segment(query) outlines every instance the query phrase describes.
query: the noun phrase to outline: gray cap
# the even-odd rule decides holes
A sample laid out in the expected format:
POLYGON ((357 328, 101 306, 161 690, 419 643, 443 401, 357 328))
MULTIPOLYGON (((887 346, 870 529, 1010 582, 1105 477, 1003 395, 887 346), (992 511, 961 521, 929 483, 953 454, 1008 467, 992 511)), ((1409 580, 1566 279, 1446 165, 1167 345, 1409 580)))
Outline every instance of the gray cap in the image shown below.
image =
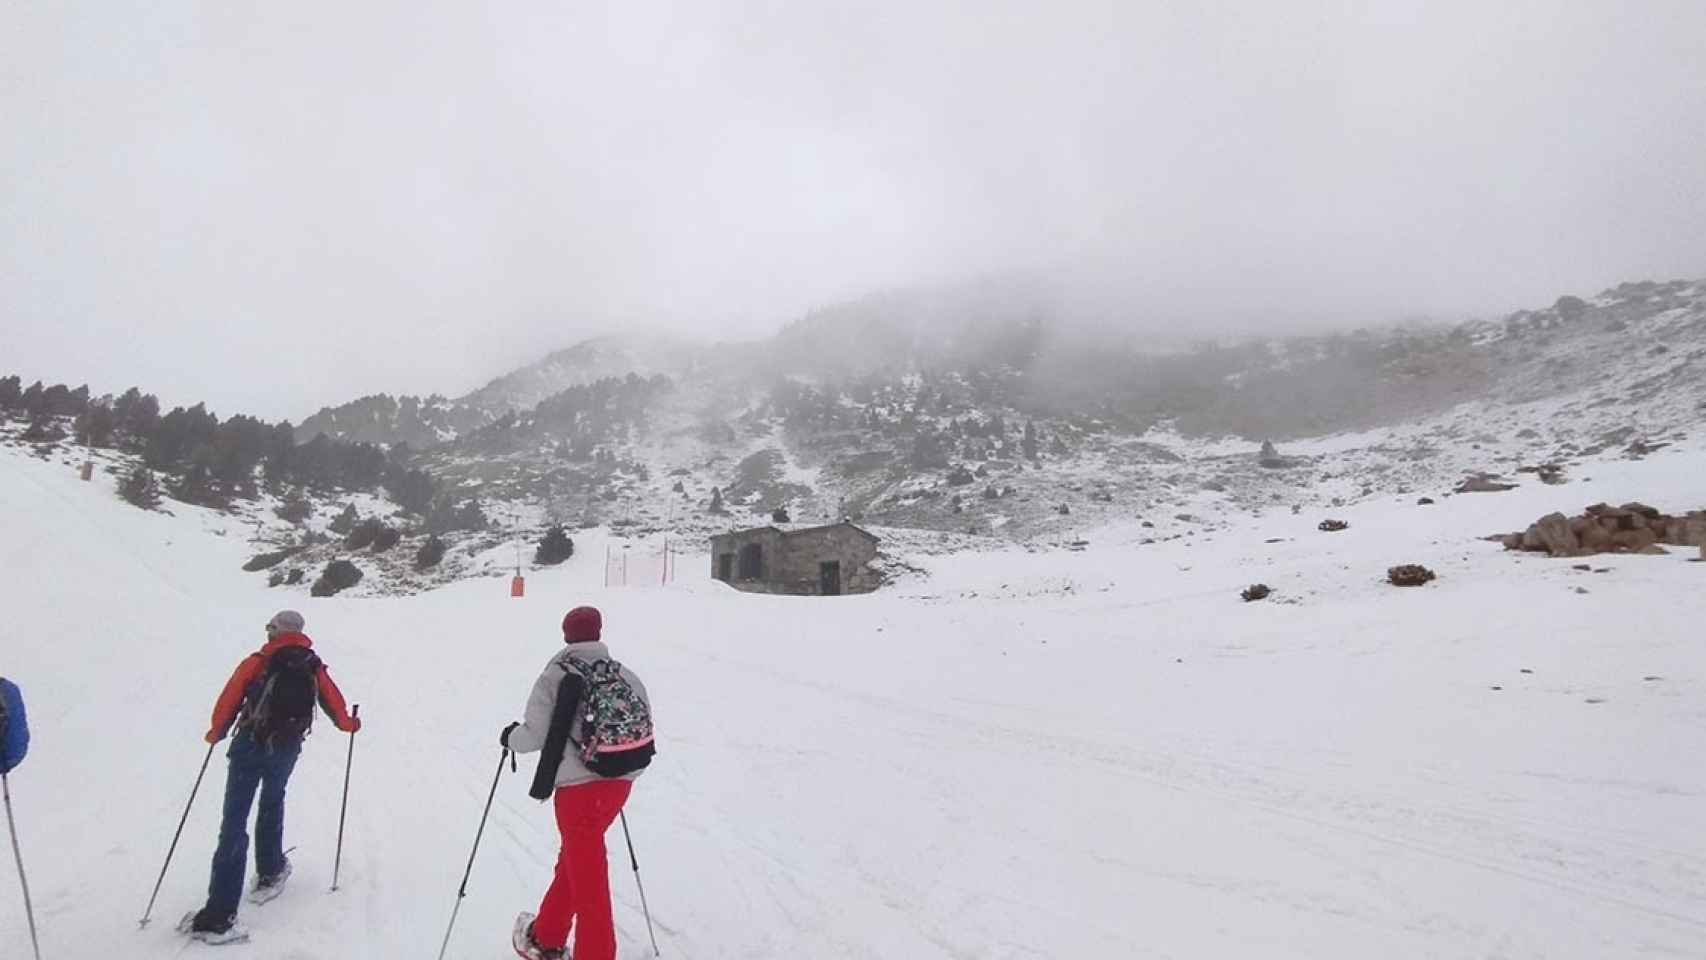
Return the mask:
POLYGON ((267 632, 272 633, 299 633, 304 629, 305 621, 301 614, 293 610, 281 610, 270 619, 267 624, 267 632))

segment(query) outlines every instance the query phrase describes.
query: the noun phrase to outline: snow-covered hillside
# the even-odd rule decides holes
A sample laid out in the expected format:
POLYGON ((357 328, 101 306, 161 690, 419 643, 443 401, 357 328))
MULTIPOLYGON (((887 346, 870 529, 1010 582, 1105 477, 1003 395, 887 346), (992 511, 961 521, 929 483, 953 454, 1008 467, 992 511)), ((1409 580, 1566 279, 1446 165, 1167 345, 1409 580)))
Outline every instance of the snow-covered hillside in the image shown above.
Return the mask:
POLYGON ((600 379, 625 377, 631 373, 645 378, 660 374, 675 377, 694 367, 695 358, 703 349, 660 334, 597 337, 551 354, 539 361, 499 377, 459 401, 487 412, 495 417, 511 410, 525 410, 572 386, 592 383, 600 379))
MULTIPOLYGON (((226 516, 175 505, 173 517, 122 504, 105 476, 80 484, 64 466, 1 449, 0 670, 26 689, 35 747, 11 782, 47 958, 174 957, 188 952, 167 923, 135 928, 204 749, 199 738, 219 685, 277 606, 300 606, 322 653, 368 725, 358 737, 341 891, 328 893, 345 741, 320 724, 292 781, 286 835, 298 870, 284 898, 246 914, 256 939, 230 956, 303 960, 432 956, 442 935, 498 754, 496 733, 519 709, 567 606, 599 604, 613 650, 648 679, 660 718, 660 755, 628 811, 666 958, 1367 957, 1706 957, 1706 647, 1706 566, 1683 555, 1596 557, 1591 569, 1504 551, 1477 538, 1596 500, 1700 508, 1706 444, 1691 437, 1638 460, 1595 454, 1571 483, 1448 498, 1429 508, 1388 490, 1334 510, 1350 529, 1319 533, 1320 511, 1228 512, 1169 541, 1134 519, 1085 532, 1078 549, 1007 548, 907 557, 928 572, 877 595, 816 600, 736 594, 708 580, 702 558, 684 557, 672 588, 605 589, 595 545, 556 570, 531 573, 526 598, 510 599, 502 581, 474 579, 408 598, 310 600, 240 572, 246 531, 226 516), (1388 565, 1424 562, 1441 578, 1412 591, 1379 582, 1388 565), (1272 600, 1244 604, 1237 590, 1258 580, 1274 587, 1272 600)), ((549 812, 525 797, 526 769, 504 776, 449 955, 467 960, 505 956, 510 918, 536 903, 556 852, 549 812)), ((156 910, 165 922, 201 900, 225 776, 215 757, 156 910)), ((623 957, 649 955, 632 876, 618 851, 611 862, 623 957)), ((0 904, 0 956, 24 956, 28 945, 11 876, 0 904)))
POLYGON ((1028 301, 879 297, 809 316, 767 341, 690 350, 672 341, 606 337, 560 352, 457 401, 370 398, 319 414, 299 428, 299 438, 324 428, 347 439, 409 443, 414 462, 452 494, 581 526, 697 537, 764 520, 780 506, 795 519, 826 523, 851 514, 867 524, 1038 543, 1069 541, 1112 522, 1149 521, 1159 538, 1184 533, 1206 518, 1272 508, 1329 506, 1406 492, 1439 495, 1475 472, 1505 474, 1557 464, 1567 475, 1607 450, 1634 456, 1691 433, 1706 414, 1706 281, 1624 283, 1587 300, 1562 296, 1551 306, 1452 327, 1388 329, 1166 348, 1152 338, 1103 331, 1099 340, 1028 301), (1256 453, 1262 438, 1278 439, 1283 457, 1263 470, 1256 453), (714 490, 727 515, 710 513, 714 490))

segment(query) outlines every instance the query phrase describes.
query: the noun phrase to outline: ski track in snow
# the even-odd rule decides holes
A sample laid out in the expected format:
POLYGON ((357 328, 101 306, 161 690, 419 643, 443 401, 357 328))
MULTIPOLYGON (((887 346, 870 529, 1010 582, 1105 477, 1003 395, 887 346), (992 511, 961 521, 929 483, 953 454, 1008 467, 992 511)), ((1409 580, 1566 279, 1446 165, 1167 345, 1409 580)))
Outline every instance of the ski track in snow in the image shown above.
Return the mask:
MULTIPOLYGON (((243 532, 216 514, 172 503, 173 516, 143 513, 52 465, 0 450, 0 503, 9 549, 0 556, 0 666, 29 696, 35 744, 12 785, 47 958, 197 956, 170 926, 203 896, 224 783, 223 749, 216 751, 148 929, 136 927, 204 749, 199 738, 220 685, 276 607, 299 606, 324 658, 367 724, 357 739, 340 891, 329 891, 347 739, 320 722, 291 781, 286 830, 296 872, 280 899, 242 911, 253 941, 220 949, 220 957, 313 960, 436 956, 498 758, 496 736, 557 644, 556 620, 576 602, 602 606, 613 651, 647 677, 660 721, 660 755, 627 810, 665 958, 1364 957, 1706 957, 1706 652, 1698 644, 1706 568, 1682 557, 1594 557, 1598 575, 1477 540, 1601 498, 1698 509, 1706 449, 1685 444, 1644 461, 1595 463, 1592 482, 1454 497, 1426 509, 1403 496, 1335 509, 1351 529, 1322 535, 1311 515, 1240 516, 1188 543, 1091 545, 1083 550, 913 557, 931 574, 877 596, 811 600, 740 595, 707 581, 703 554, 683 557, 677 586, 605 590, 596 550, 529 577, 527 598, 511 600, 502 580, 472 580, 412 598, 313 600, 242 575, 243 532), (1387 565, 1425 562, 1442 577, 1419 591, 1379 583, 1387 565), (1276 587, 1274 601, 1244 605, 1236 591, 1256 579, 1276 587)), ((514 913, 535 908, 557 853, 549 809, 526 798, 532 758, 503 773, 448 956, 468 960, 504 956, 514 913)), ((610 869, 623 957, 651 955, 619 827, 610 832, 610 869)), ((26 942, 19 902, 0 899, 0 955, 26 942)))

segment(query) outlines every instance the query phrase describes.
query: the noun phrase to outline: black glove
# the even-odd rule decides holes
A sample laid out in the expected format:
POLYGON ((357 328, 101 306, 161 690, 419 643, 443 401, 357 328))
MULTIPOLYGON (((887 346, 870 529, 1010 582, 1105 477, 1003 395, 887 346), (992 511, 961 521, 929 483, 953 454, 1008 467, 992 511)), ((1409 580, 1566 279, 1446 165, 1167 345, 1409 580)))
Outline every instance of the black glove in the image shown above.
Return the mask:
POLYGON ((516 727, 520 726, 520 722, 511 722, 503 729, 500 735, 500 745, 506 749, 510 748, 507 742, 510 734, 516 727))

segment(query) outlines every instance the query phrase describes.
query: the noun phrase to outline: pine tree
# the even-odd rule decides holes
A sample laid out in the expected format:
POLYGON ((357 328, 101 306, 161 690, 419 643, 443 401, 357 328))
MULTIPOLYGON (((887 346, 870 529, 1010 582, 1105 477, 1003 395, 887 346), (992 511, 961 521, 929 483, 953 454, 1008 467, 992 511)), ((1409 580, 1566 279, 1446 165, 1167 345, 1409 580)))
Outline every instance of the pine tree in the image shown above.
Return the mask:
POLYGON ((424 515, 430 506, 436 485, 430 475, 419 469, 404 469, 400 467, 393 467, 389 472, 385 481, 386 488, 397 502, 406 510, 417 515, 424 515))
POLYGON ((385 552, 396 546, 402 538, 402 534, 399 529, 392 527, 384 527, 375 535, 372 545, 372 552, 377 553, 385 552))
POLYGON ((228 501, 216 482, 211 471, 204 465, 198 463, 191 466, 173 483, 169 484, 169 490, 174 498, 183 502, 217 508, 222 508, 228 505, 228 501))
POLYGON ((721 515, 726 512, 719 487, 713 487, 708 512, 714 515, 721 515))
POLYGON ((161 496, 158 483, 152 471, 144 466, 137 466, 120 484, 118 492, 123 499, 141 508, 151 510, 158 506, 161 496))
POLYGON ((485 530, 489 525, 489 521, 478 501, 470 499, 463 504, 456 514, 456 530, 476 532, 485 530))
POLYGON ((33 417, 28 427, 22 435, 23 440, 36 443, 52 443, 64 439, 66 435, 64 431, 55 420, 46 415, 38 415, 33 417))
POLYGON ((337 534, 346 535, 354 531, 361 520, 353 504, 346 504, 344 509, 329 525, 330 531, 337 534))
POLYGON ((277 516, 293 524, 300 524, 312 517, 314 512, 312 503, 307 498, 300 489, 294 489, 288 494, 280 505, 274 510, 277 516))
POLYGON ((104 403, 96 403, 88 406, 83 413, 78 416, 75 422, 75 431, 77 442, 93 447, 106 447, 111 443, 117 424, 112 408, 104 403))
POLYGON ((573 542, 560 524, 553 524, 547 531, 537 547, 534 559, 535 564, 547 566, 558 564, 572 557, 574 550, 573 542))
POLYGON ((414 559, 414 568, 418 571, 423 571, 435 567, 442 561, 447 549, 446 545, 442 539, 435 534, 430 536, 423 543, 417 552, 414 559))

